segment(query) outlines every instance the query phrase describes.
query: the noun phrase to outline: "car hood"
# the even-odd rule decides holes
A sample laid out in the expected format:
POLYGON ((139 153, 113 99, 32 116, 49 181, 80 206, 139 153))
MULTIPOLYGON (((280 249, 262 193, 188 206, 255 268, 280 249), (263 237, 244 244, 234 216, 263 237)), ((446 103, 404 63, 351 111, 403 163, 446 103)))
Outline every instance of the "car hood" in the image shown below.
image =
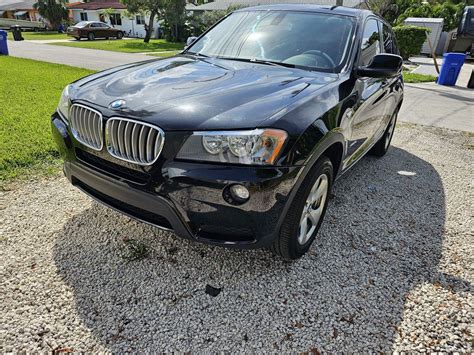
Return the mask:
POLYGON ((184 55, 160 60, 156 60, 120 67, 92 75, 76 82, 72 100, 89 103, 95 106, 100 106, 105 116, 119 116, 140 119, 157 125, 168 130, 198 130, 252 128, 261 126, 266 120, 301 98, 307 93, 313 92, 337 79, 337 75, 333 74, 313 72, 283 67, 211 58, 204 59, 184 55), (111 110, 111 103, 119 99, 126 101, 120 110, 111 110))

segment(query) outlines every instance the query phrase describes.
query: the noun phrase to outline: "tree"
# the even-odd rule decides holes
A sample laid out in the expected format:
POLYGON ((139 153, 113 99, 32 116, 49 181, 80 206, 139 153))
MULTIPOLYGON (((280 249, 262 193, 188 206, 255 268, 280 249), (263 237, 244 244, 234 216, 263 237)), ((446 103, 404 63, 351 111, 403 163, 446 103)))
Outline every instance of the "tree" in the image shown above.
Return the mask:
POLYGON ((365 1, 370 10, 382 17, 384 17, 390 12, 388 11, 393 11, 396 7, 395 1, 391 0, 367 0, 365 1))
POLYGON ((191 19, 192 34, 195 36, 199 36, 207 29, 212 26, 216 23, 221 19, 230 13, 238 9, 242 8, 242 6, 236 5, 231 5, 225 10, 206 11, 201 14, 195 14, 191 19))
POLYGON ((148 43, 153 32, 154 20, 155 22, 156 15, 165 20, 168 24, 174 28, 172 37, 173 41, 179 39, 179 26, 184 24, 186 12, 185 13, 186 0, 119 0, 126 6, 129 13, 134 14, 140 13, 141 14, 145 13, 149 15, 149 23, 145 26, 146 30, 146 34, 144 39, 144 43, 148 43))
POLYGON ((53 29, 57 29, 62 22, 68 18, 68 12, 65 6, 66 0, 38 0, 33 6, 43 18, 45 18, 53 29))
POLYGON ((186 21, 186 13, 185 9, 186 5, 186 0, 167 0, 166 5, 164 11, 164 18, 166 25, 169 29, 169 33, 167 37, 173 42, 177 42, 183 39, 181 35, 181 30, 186 21))
POLYGON ((141 13, 145 13, 149 14, 149 23, 145 26, 146 30, 146 34, 144 40, 145 43, 148 43, 152 35, 155 18, 157 15, 163 18, 165 9, 169 0, 121 0, 121 4, 122 3, 127 6, 128 12, 132 14, 141 13))
POLYGON ((440 0, 436 1, 434 0, 430 3, 419 0, 402 0, 406 3, 410 2, 412 3, 401 10, 396 21, 397 24, 402 24, 406 18, 411 17, 444 18, 444 24, 443 31, 449 31, 457 27, 460 21, 463 9, 466 5, 466 1, 461 1, 456 4, 455 5, 453 0, 440 0))

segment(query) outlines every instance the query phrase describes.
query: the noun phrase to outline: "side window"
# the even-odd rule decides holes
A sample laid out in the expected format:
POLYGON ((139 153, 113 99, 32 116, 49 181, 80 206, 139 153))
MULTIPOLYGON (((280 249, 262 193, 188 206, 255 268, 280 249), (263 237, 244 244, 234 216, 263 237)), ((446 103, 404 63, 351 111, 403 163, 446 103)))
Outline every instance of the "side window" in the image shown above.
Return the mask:
POLYGON ((386 24, 382 24, 383 28, 383 39, 384 51, 385 53, 396 54, 396 49, 394 41, 393 35, 389 28, 386 24))
POLYGON ((380 41, 381 43, 378 21, 374 19, 370 19, 366 22, 363 34, 361 49, 360 65, 365 66, 369 64, 374 56, 380 53, 380 41))

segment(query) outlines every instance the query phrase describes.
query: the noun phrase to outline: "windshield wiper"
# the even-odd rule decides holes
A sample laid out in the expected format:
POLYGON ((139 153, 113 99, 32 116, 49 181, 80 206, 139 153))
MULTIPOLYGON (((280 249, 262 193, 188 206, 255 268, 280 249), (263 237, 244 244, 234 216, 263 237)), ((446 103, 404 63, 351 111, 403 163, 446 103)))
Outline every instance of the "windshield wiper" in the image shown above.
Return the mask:
POLYGON ((221 56, 223 57, 215 57, 219 59, 230 60, 245 62, 252 63, 263 64, 268 65, 285 67, 290 68, 296 68, 296 65, 288 63, 274 61, 258 59, 255 58, 251 59, 245 58, 231 57, 227 57, 221 56))

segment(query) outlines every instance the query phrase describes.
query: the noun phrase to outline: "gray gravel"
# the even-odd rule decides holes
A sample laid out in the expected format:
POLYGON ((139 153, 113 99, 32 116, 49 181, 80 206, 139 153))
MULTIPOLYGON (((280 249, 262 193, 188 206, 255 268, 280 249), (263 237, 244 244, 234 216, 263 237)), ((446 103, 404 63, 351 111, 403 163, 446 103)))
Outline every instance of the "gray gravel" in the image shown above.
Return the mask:
POLYGON ((30 182, 0 196, 0 351, 42 351, 59 350, 92 351, 186 350, 201 351, 231 350, 252 351, 397 351, 432 350, 473 351, 473 193, 472 168, 474 161, 472 138, 458 132, 404 125, 396 130, 393 149, 382 159, 367 157, 338 181, 323 228, 309 255, 294 263, 285 263, 265 251, 236 251, 192 243, 129 219, 92 201, 60 178, 30 182), (127 240, 134 240, 148 246, 150 254, 142 260, 126 262, 127 240), (205 293, 206 284, 223 289, 216 298, 205 293))

